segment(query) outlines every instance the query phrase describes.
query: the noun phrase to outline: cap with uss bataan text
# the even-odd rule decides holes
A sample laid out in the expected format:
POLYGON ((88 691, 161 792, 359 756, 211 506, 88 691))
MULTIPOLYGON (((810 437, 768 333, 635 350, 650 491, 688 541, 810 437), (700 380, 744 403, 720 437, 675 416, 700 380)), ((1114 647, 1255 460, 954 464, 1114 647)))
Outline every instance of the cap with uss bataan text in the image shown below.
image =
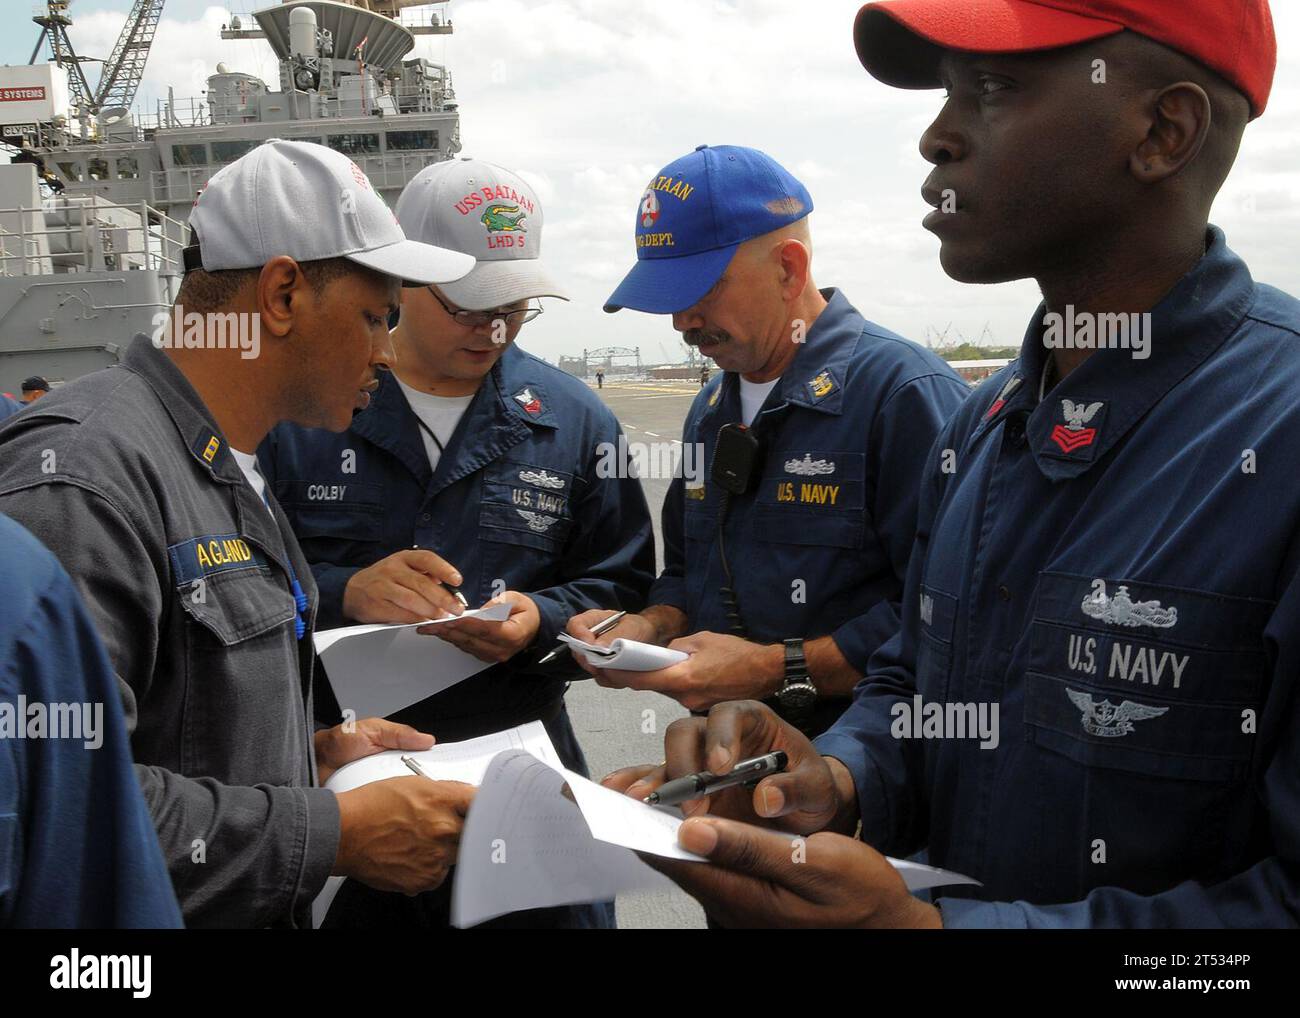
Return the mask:
POLYGON ((886 0, 861 7, 854 26, 855 45, 862 64, 878 80, 901 88, 941 88, 937 67, 942 50, 978 53, 1023 53, 1067 47, 1131 30, 1179 52, 1214 71, 1240 91, 1250 102, 1253 119, 1261 115, 1267 105, 1277 64, 1277 46, 1268 0, 886 0))
POLYGON ((542 206, 534 190, 517 174, 487 161, 466 158, 436 163, 420 171, 405 187, 394 209, 406 236, 469 254, 478 261, 473 270, 461 279, 439 287, 450 301, 466 310, 489 310, 524 300, 546 296, 568 299, 540 263, 543 217, 542 206))
POLYGON ((635 227, 637 262, 603 307, 609 313, 625 307, 654 314, 671 314, 692 307, 718 282, 740 244, 805 218, 814 208, 808 190, 771 156, 750 147, 701 145, 690 154, 671 163, 651 179, 639 202, 635 227))
POLYGON ((342 257, 412 285, 448 282, 462 277, 474 267, 473 257, 406 238, 394 215, 361 170, 349 157, 317 143, 270 139, 215 173, 196 199, 189 220, 197 243, 185 251, 185 269, 202 268, 207 271, 257 268, 282 255, 304 262, 342 257))

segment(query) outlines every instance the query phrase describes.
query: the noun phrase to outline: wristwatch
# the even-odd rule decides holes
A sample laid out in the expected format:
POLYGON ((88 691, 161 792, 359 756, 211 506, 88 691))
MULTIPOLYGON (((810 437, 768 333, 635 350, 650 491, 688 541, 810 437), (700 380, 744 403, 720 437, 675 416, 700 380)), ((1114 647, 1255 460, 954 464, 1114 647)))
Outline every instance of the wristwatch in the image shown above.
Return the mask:
POLYGON ((785 657, 784 672, 784 682, 776 695, 779 712, 785 720, 799 728, 805 727, 811 719, 818 694, 808 672, 802 639, 792 638, 783 641, 785 657))

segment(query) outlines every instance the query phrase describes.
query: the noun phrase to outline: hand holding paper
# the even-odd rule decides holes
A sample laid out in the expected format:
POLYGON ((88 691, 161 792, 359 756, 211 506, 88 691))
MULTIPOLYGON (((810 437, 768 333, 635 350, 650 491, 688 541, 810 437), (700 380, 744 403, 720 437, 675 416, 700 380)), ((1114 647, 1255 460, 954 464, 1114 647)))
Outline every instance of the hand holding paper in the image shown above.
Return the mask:
POLYGON ((497 663, 507 661, 531 645, 538 633, 541 619, 539 610, 531 597, 516 591, 508 590, 484 606, 484 610, 504 604, 510 611, 505 620, 485 619, 481 613, 467 612, 456 618, 418 627, 417 632, 438 636, 462 651, 484 662, 497 663))
POLYGON ((387 716, 455 684, 484 669, 487 663, 441 640, 419 635, 419 630, 446 625, 465 617, 502 622, 510 615, 510 605, 501 603, 466 612, 462 616, 398 625, 360 625, 316 632, 313 638, 340 707, 355 710, 357 717, 387 716))
POLYGON ((708 859, 712 865, 704 866, 651 857, 646 860, 698 900, 710 915, 727 927, 942 928, 937 909, 911 895, 910 890, 949 884, 979 884, 969 877, 906 861, 887 858, 857 839, 823 832, 804 838, 710 816, 688 819, 678 831, 681 846, 708 859))

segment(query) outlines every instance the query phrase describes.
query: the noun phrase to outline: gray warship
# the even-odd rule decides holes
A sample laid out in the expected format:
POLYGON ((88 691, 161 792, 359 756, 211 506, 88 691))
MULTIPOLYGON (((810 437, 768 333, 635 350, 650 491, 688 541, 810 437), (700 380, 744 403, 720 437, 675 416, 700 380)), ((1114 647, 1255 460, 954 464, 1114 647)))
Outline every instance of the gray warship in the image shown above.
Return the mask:
POLYGON ((55 386, 118 360, 133 333, 151 332, 155 315, 171 305, 180 282, 189 211, 211 175, 269 137, 321 142, 352 157, 390 204, 421 168, 460 152, 459 113, 447 68, 412 55, 416 34, 450 34, 453 25, 426 0, 286 0, 225 24, 220 37, 270 46, 280 67, 275 88, 257 76, 216 65, 201 96, 159 98, 152 113, 132 107, 165 0, 136 0, 111 56, 104 60, 97 87, 91 88, 70 37, 70 0, 47 0, 32 15, 40 30, 30 64, 0 67, 0 139, 16 161, 0 168, 0 392, 16 393, 23 377, 41 374, 55 386))

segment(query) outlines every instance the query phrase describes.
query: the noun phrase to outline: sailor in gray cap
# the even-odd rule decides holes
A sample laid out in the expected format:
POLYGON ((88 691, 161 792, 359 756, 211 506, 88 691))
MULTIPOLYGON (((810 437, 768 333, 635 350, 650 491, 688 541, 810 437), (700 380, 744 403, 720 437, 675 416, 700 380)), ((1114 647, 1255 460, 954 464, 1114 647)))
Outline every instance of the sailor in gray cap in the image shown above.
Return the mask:
POLYGON ((62 386, 7 424, 0 438, 0 507, 53 548, 80 588, 104 637, 124 701, 136 767, 187 926, 304 925, 312 901, 331 873, 410 894, 436 887, 448 872, 472 788, 414 777, 378 782, 338 795, 319 786, 335 768, 386 748, 427 748, 433 740, 410 727, 372 719, 314 732, 312 682, 316 584, 285 517, 266 491, 251 453, 281 419, 342 430, 375 389, 375 370, 393 358, 386 322, 398 303, 401 284, 448 283, 474 266, 470 257, 408 240, 365 176, 347 157, 317 144, 271 140, 216 173, 197 200, 190 219, 195 236, 176 303, 151 337, 137 336, 120 364, 62 386))
MULTIPOLYGON (((512 607, 507 621, 458 620, 429 630, 492 667, 393 716, 445 741, 478 736, 541 719, 566 767, 585 773, 583 756, 563 705, 567 680, 584 677, 566 653, 558 662, 543 661, 572 615, 606 603, 637 611, 653 577, 654 553, 650 514, 637 478, 602 475, 600 448, 618 449, 622 433, 614 416, 585 384, 517 347, 521 328, 540 313, 537 300, 564 295, 541 260, 543 211, 537 193, 518 174, 481 160, 458 160, 427 167, 406 186, 395 209, 407 235, 474 255, 476 268, 459 280, 404 292, 400 320, 391 338, 398 358, 368 407, 342 435, 287 424, 275 430, 260 450, 261 463, 301 540, 320 588, 323 624, 408 623, 460 612, 441 580, 449 573, 473 607, 496 597, 512 607), (352 454, 350 474, 340 475, 345 449, 352 454)), ((447 888, 414 899, 376 893, 353 882, 340 891, 326 925, 438 928, 448 923, 447 888)), ((613 908, 578 906, 505 916, 496 926, 605 926, 613 908)))

